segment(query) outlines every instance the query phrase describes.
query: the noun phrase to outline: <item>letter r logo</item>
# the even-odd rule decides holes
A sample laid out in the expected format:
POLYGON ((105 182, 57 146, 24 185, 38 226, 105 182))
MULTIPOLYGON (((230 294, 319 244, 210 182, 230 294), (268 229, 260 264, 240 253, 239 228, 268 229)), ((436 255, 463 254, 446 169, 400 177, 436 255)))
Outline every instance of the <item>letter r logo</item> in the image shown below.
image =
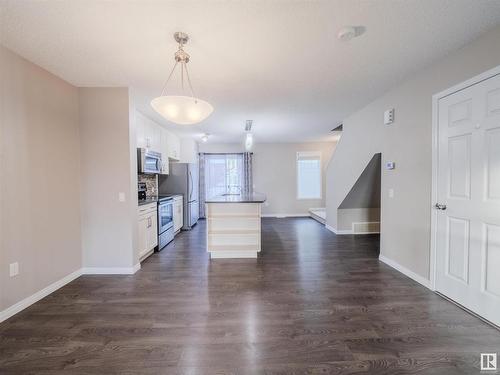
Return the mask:
POLYGON ((481 353, 481 370, 496 370, 497 368, 497 354, 495 353, 481 353))

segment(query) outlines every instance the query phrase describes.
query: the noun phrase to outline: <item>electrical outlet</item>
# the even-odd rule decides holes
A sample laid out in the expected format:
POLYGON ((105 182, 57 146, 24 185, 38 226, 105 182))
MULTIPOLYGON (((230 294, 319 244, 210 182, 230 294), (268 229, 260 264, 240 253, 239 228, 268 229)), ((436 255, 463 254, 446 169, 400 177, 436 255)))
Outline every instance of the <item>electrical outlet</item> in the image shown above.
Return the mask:
POLYGON ((393 198, 394 196, 394 190, 395 189, 391 188, 388 190, 388 194, 389 198, 393 198))
POLYGON ((13 277, 19 274, 19 266, 18 262, 14 262, 9 265, 9 273, 10 277, 13 277))
POLYGON ((119 202, 125 202, 125 193, 123 192, 119 192, 118 196, 119 202))

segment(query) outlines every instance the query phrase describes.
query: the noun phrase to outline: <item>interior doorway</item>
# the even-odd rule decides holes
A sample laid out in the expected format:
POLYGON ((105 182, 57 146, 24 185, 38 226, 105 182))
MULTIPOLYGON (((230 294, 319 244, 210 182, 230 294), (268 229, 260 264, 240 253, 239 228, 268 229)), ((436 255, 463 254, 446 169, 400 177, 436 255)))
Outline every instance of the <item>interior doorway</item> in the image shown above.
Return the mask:
POLYGON ((500 105, 500 65, 499 67, 434 96, 433 101, 433 135, 434 139, 433 162, 433 200, 432 235, 431 279, 434 290, 499 326, 500 324, 500 105))

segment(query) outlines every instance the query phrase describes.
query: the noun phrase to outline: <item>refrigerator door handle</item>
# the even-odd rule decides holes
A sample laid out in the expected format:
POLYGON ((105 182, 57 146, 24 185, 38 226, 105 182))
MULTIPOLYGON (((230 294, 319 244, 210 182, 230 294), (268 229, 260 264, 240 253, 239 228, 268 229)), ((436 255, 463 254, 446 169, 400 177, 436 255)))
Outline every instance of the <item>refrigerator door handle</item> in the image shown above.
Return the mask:
POLYGON ((191 171, 188 170, 189 187, 189 195, 188 202, 192 200, 193 185, 192 174, 191 176, 191 171))

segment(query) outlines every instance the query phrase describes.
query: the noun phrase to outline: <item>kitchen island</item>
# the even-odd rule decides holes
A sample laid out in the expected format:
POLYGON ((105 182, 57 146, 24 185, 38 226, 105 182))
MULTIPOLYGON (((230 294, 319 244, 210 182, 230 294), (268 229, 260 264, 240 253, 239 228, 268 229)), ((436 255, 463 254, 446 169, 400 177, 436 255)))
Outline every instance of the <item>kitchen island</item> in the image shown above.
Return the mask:
POLYGON ((207 238, 207 252, 209 252, 211 258, 256 258, 261 249, 261 204, 267 199, 264 194, 254 192, 246 194, 227 194, 211 198, 206 200, 207 238))

